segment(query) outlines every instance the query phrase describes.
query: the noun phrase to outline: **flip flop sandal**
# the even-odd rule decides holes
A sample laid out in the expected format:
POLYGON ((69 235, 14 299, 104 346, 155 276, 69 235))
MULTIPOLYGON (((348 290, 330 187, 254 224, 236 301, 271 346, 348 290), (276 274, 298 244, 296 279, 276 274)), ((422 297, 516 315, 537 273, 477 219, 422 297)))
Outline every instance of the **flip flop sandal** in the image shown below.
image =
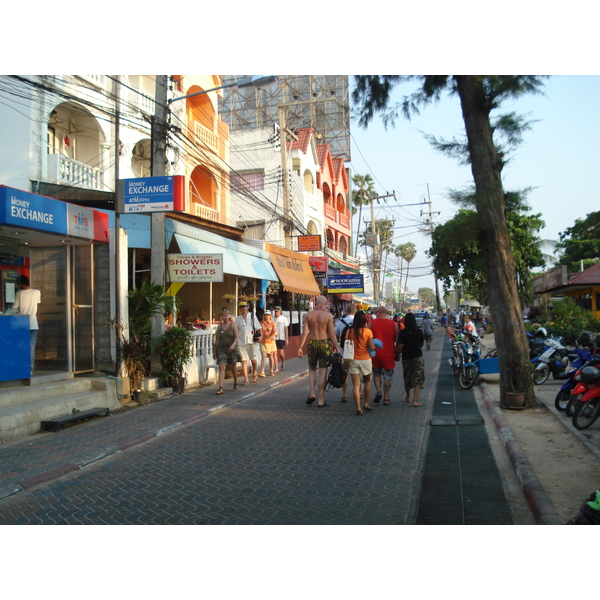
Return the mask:
POLYGON ((345 396, 341 398, 341 402, 343 403, 347 403, 348 402, 348 398, 345 396))
POLYGON ((374 403, 378 403, 380 402, 382 397, 382 393, 381 392, 377 392, 374 398, 374 403))

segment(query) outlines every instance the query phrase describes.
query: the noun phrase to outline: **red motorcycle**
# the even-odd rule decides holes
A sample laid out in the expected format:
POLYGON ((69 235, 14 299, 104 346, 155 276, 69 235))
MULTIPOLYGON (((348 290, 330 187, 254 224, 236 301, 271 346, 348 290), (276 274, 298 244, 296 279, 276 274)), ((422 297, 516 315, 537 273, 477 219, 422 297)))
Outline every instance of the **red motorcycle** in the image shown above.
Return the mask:
POLYGON ((585 367, 581 370, 580 381, 571 393, 575 395, 581 394, 578 400, 573 416, 573 424, 576 429, 581 430, 586 428, 593 424, 600 414, 600 370, 595 367, 585 367))

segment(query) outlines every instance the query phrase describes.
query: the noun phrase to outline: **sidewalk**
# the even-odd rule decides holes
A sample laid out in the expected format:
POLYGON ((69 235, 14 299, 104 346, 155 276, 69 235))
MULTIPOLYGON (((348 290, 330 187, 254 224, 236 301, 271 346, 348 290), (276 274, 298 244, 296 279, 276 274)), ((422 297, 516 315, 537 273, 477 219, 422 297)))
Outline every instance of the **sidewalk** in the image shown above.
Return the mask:
POLYGON ((131 409, 124 409, 124 412, 63 429, 59 432, 43 432, 0 445, 0 462, 3 468, 0 473, 0 500, 4 499, 92 464, 173 430, 193 423, 220 409, 237 404, 245 400, 296 380, 308 374, 306 360, 287 360, 285 370, 272 375, 245 386, 239 386, 236 392, 232 391, 233 379, 225 379, 224 395, 216 396, 217 385, 204 386, 157 402, 131 409))
MULTIPOLYGON (((424 351, 427 376, 422 408, 414 409, 404 404, 401 365, 397 366, 392 389, 392 411, 378 405, 372 414, 355 420, 351 404, 340 404, 341 390, 328 391, 325 399, 333 405, 325 413, 305 408, 308 382, 290 386, 284 395, 274 389, 297 381, 308 374, 306 359, 287 360, 285 371, 232 391, 232 379, 225 380, 225 395, 216 396, 217 385, 200 388, 122 413, 80 424, 57 433, 42 433, 0 445, 0 501, 89 466, 170 432, 175 432, 212 414, 223 422, 220 416, 229 413, 226 429, 242 426, 249 431, 249 446, 255 439, 252 427, 265 428, 261 416, 268 406, 269 426, 281 435, 287 446, 277 451, 290 453, 290 459, 280 458, 281 465, 272 462, 273 451, 266 452, 271 470, 287 465, 283 477, 291 477, 289 486, 303 486, 302 477, 314 483, 314 470, 289 472, 289 465, 298 463, 294 444, 304 448, 305 460, 323 461, 321 500, 328 507, 332 492, 330 476, 340 485, 364 485, 353 466, 346 464, 347 452, 367 449, 370 468, 364 477, 378 477, 386 491, 386 505, 394 506, 389 514, 368 513, 375 523, 391 522, 417 524, 508 524, 513 522, 502 489, 500 474, 490 448, 489 439, 499 434, 495 431, 488 431, 477 408, 473 390, 461 390, 447 363, 449 343, 437 333, 431 351, 424 351), (273 413, 273 398, 283 399, 273 413), (221 409, 235 406, 235 415, 221 409)), ((488 406, 518 475, 525 494, 539 524, 557 523, 544 491, 505 423, 495 401, 482 385, 488 406)), ((219 473, 220 465, 214 464, 213 473, 219 473)))

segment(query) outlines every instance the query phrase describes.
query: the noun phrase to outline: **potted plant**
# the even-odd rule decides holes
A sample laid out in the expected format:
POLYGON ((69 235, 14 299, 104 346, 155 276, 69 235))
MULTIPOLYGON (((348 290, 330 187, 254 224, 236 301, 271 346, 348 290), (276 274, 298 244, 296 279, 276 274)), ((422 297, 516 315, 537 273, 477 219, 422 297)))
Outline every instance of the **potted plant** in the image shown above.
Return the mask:
POLYGON ((188 329, 181 327, 173 327, 166 331, 157 341, 157 348, 163 370, 161 374, 163 381, 166 386, 171 387, 179 394, 183 393, 185 387, 186 379, 184 372, 185 366, 192 360, 192 346, 194 337, 188 329))
POLYGON ((225 299, 227 303, 229 303, 237 299, 236 295, 234 294, 227 294, 227 293, 223 295, 223 299, 225 299))
POLYGON ((135 401, 139 401, 142 397, 142 380, 149 373, 150 363, 150 340, 152 325, 152 319, 155 315, 164 314, 178 304, 177 300, 172 297, 165 295, 165 287, 146 280, 141 286, 130 291, 128 297, 129 320, 127 326, 122 322, 114 320, 110 321, 110 326, 114 329, 120 363, 119 368, 124 370, 130 381, 130 392, 135 401))

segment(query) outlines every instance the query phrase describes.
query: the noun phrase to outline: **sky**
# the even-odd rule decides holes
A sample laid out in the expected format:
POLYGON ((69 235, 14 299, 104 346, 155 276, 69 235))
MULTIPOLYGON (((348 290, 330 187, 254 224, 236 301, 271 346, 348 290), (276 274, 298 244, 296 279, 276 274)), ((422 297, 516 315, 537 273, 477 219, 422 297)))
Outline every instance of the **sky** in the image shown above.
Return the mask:
MULTIPOLYGON (((541 213, 545 226, 538 234, 541 239, 557 240, 561 232, 600 207, 600 194, 597 183, 600 161, 600 120, 597 115, 600 104, 600 76, 552 76, 545 81, 544 95, 525 96, 513 102, 504 104, 501 110, 523 114, 535 121, 503 171, 503 183, 505 191, 533 188, 527 198, 533 214, 541 213)), ((425 133, 448 139, 464 139, 464 128, 458 98, 446 96, 439 104, 425 107, 419 116, 408 121, 400 116, 394 128, 385 129, 379 116, 375 117, 367 129, 360 128, 354 119, 351 124, 352 148, 352 171, 363 175, 369 172, 375 181, 375 189, 381 195, 395 191, 396 197, 380 203, 375 218, 396 218, 395 243, 413 242, 418 250, 409 272, 408 289, 416 292, 420 286, 434 288, 434 277, 428 273, 430 261, 425 253, 430 246, 430 236, 419 232, 419 224, 430 210, 428 205, 407 206, 431 199, 434 225, 441 224, 452 218, 458 209, 448 198, 448 189, 463 189, 473 184, 470 168, 434 150, 425 138, 425 133)), ((414 90, 416 84, 408 84, 394 92, 394 102, 414 90)), ((354 231, 359 225, 355 216, 354 231)))

